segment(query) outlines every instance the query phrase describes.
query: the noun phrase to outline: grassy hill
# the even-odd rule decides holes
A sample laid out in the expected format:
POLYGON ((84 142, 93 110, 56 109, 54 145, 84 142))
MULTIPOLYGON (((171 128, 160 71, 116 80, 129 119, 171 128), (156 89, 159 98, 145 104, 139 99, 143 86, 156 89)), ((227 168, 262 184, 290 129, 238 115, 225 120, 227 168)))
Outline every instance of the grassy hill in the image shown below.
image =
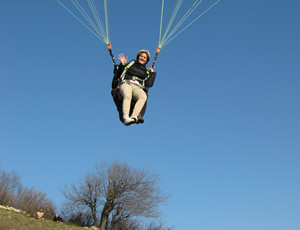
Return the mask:
POLYGON ((77 226, 67 224, 63 223, 57 223, 51 220, 41 220, 24 214, 18 213, 13 212, 8 210, 0 209, 0 230, 80 230, 78 229, 83 230, 84 228, 77 226))

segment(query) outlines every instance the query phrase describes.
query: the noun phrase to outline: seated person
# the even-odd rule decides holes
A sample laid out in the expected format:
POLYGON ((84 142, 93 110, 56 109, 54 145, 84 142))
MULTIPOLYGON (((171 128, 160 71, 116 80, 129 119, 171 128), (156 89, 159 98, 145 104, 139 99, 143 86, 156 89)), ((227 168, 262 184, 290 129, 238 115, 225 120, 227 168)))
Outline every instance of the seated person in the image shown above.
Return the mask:
POLYGON ((118 69, 115 69, 115 74, 112 85, 112 95, 117 106, 120 115, 120 119, 125 125, 129 125, 135 123, 143 123, 143 117, 142 117, 145 112, 147 97, 148 88, 153 86, 156 74, 152 68, 147 69, 146 65, 150 58, 150 53, 146 50, 142 50, 138 52, 136 60, 133 60, 127 64, 127 57, 125 58, 124 54, 121 53, 118 58, 121 62, 118 69))
POLYGON ((59 216, 60 215, 56 213, 53 219, 53 221, 58 222, 63 222, 62 218, 59 216))

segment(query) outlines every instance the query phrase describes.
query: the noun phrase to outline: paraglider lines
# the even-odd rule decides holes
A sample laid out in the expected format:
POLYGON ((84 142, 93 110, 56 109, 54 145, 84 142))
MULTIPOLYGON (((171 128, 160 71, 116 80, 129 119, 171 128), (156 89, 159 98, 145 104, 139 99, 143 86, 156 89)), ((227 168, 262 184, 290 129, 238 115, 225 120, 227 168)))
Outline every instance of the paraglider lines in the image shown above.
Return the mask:
MULTIPOLYGON (((167 23, 167 27, 164 33, 162 40, 159 41, 159 44, 161 44, 160 48, 162 48, 163 45, 165 40, 166 40, 166 37, 173 23, 180 8, 183 2, 183 0, 177 0, 176 4, 170 19, 168 25, 167 23)), ((164 0, 163 0, 162 7, 162 12, 163 10, 164 0)), ((160 28, 162 28, 162 20, 161 23, 160 28)))
POLYGON ((86 0, 89 9, 92 13, 94 20, 86 13, 86 11, 77 0, 66 0, 65 2, 71 3, 74 5, 75 9, 71 10, 71 7, 64 4, 61 0, 57 0, 58 3, 64 8, 76 19, 101 41, 108 45, 110 44, 108 29, 108 23, 107 4, 107 0, 104 0, 105 23, 106 27, 106 32, 102 23, 99 14, 96 8, 96 6, 93 0, 86 0), (87 22, 85 22, 77 16, 75 12, 79 12, 85 20, 87 22), (94 22, 95 20, 96 24, 94 22))
POLYGON ((166 27, 165 31, 162 36, 163 17, 164 11, 164 0, 162 0, 161 15, 160 24, 159 41, 154 60, 152 66, 152 68, 154 68, 158 55, 162 48, 174 39, 180 34, 193 24, 195 22, 218 3, 221 1, 219 0, 215 0, 214 3, 210 3, 208 7, 199 15, 193 20, 184 27, 178 32, 177 32, 182 25, 199 6, 204 0, 195 0, 195 1, 191 7, 173 28, 170 32, 170 30, 182 5, 183 1, 184 0, 177 0, 171 16, 169 21, 166 27))
POLYGON ((173 28, 170 32, 170 30, 179 11, 182 5, 183 1, 184 0, 177 0, 176 4, 170 19, 168 23, 165 31, 161 40, 161 37, 163 20, 164 6, 164 0, 162 0, 161 19, 160 24, 160 28, 159 43, 158 48, 162 49, 162 48, 170 42, 185 30, 189 27, 202 16, 217 4, 220 0, 213 1, 215 2, 211 4, 204 11, 188 24, 182 29, 178 32, 177 33, 178 30, 183 24, 199 6, 204 1, 202 0, 195 0, 195 1, 191 7, 173 28))
MULTIPOLYGON (((162 1, 159 37, 158 47, 157 48, 155 57, 152 66, 154 68, 158 55, 162 48, 169 43, 194 23, 202 16, 215 6, 221 0, 195 0, 191 7, 187 11, 183 16, 173 28, 172 27, 181 8, 184 0, 176 0, 176 3, 170 18, 165 29, 164 34, 162 28, 163 26, 164 8, 165 1, 163 0, 162 1), (198 16, 197 16, 191 21, 183 27, 183 26, 186 21, 191 15, 203 2, 208 2, 207 4, 198 16)), ((108 49, 114 65, 116 64, 112 51, 112 49, 109 37, 108 11, 107 4, 107 0, 103 0, 104 2, 104 7, 105 29, 101 20, 95 4, 95 0, 81 0, 82 3, 85 2, 85 8, 80 4, 80 0, 57 0, 58 3, 64 8, 76 19, 101 41, 105 43, 108 49), (80 14, 82 16, 77 16, 80 14)))
MULTIPOLYGON (((180 34, 184 31, 196 21, 207 12, 212 8, 218 3, 219 3, 220 0, 218 0, 215 2, 208 8, 192 21, 176 34, 172 37, 171 36, 169 37, 168 35, 168 39, 167 41, 164 45, 164 46, 166 45, 174 39, 180 34)), ((180 27, 182 23, 181 23, 176 30, 180 27)), ((176 32, 175 30, 173 33, 176 32)))

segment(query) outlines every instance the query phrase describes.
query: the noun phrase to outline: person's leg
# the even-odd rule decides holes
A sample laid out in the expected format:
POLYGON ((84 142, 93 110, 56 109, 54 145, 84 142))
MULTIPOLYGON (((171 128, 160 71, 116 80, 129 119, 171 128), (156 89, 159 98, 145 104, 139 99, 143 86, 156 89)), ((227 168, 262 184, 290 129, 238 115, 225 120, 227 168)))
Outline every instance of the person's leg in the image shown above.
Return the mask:
MULTIPOLYGON (((136 123, 144 123, 144 117, 146 110, 147 105, 147 101, 146 101, 139 115, 138 116, 138 122, 136 123)), ((148 97, 148 95, 146 96, 148 97)), ((146 99, 148 100, 148 98, 146 99)))
POLYGON ((123 98, 122 109, 123 113, 123 117, 129 117, 130 106, 132 98, 132 88, 129 84, 125 83, 123 83, 120 87, 120 93, 123 98))
POLYGON ((144 106, 147 99, 147 95, 143 89, 139 89, 135 87, 133 91, 133 98, 136 102, 131 117, 135 117, 136 118, 140 113, 143 107, 144 106))
POLYGON ((123 83, 120 88, 120 92, 123 98, 122 110, 123 112, 123 122, 126 126, 132 124, 136 122, 136 119, 130 118, 129 119, 129 114, 131 102, 132 96, 132 88, 129 84, 125 83, 123 83))

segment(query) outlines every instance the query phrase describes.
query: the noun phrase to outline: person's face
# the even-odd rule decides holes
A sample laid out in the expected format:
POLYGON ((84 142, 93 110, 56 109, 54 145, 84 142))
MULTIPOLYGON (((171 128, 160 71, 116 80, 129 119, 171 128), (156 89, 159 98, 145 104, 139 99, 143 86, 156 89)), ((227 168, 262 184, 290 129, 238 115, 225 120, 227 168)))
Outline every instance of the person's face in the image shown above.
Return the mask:
POLYGON ((147 57, 146 53, 141 53, 138 58, 139 63, 143 65, 145 65, 147 61, 147 57))

